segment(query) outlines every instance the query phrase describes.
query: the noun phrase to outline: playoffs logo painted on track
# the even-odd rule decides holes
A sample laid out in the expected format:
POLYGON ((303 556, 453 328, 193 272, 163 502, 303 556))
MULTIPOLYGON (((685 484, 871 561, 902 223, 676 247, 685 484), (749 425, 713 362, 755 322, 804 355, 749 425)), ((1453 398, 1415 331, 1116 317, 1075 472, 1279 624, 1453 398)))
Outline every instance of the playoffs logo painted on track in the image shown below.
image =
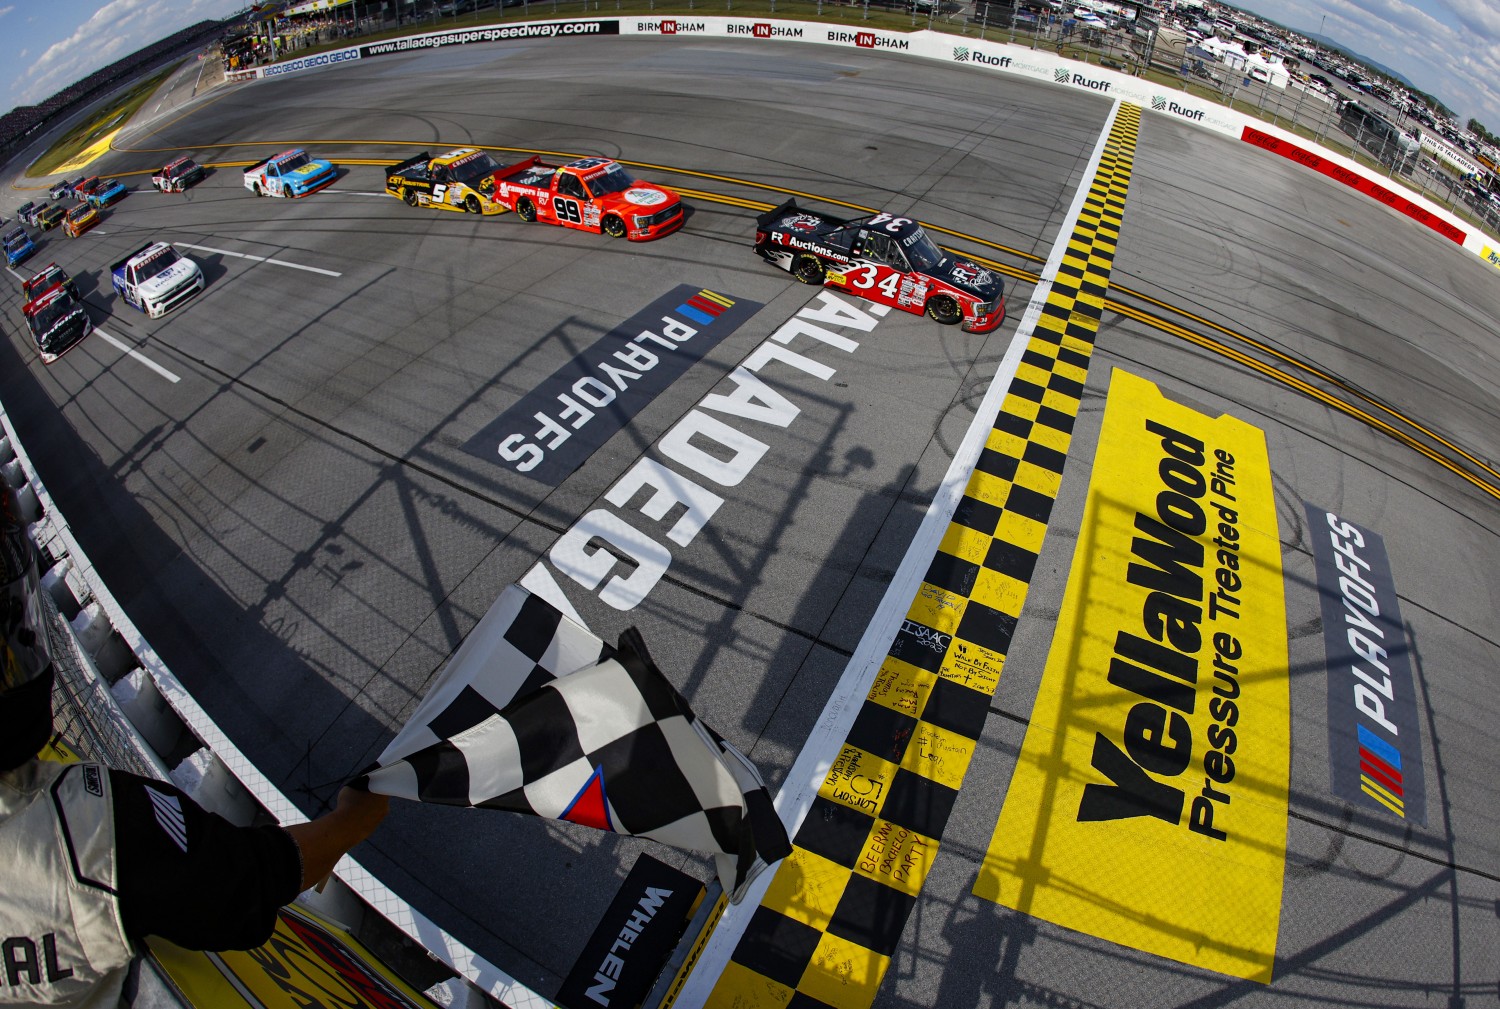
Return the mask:
POLYGON ((1077 548, 1035 709, 975 893, 1079 931, 1204 968, 1269 983, 1278 933, 1286 839, 1289 762, 1289 699, 1283 578, 1269 461, 1262 431, 1230 416, 1211 418, 1168 400, 1150 382, 1117 370, 1113 377, 1077 548))
POLYGON ((1421 737, 1406 635, 1382 537, 1329 511, 1304 502, 1313 543, 1327 657, 1329 694, 1328 711, 1332 793, 1362 807, 1383 811, 1425 826, 1425 795, 1421 737))
POLYGON ((761 305, 683 284, 623 323, 539 385, 462 446, 467 452, 554 487, 560 483, 715 345, 758 311, 761 305))
POLYGON ((602 501, 571 526, 519 583, 569 615, 577 612, 553 572, 559 573, 574 592, 581 588, 617 610, 627 611, 641 604, 673 564, 674 550, 687 550, 725 502, 719 490, 741 486, 771 449, 770 436, 793 425, 802 408, 771 384, 806 377, 825 383, 837 370, 819 359, 832 353, 853 354, 861 344, 839 329, 859 334, 874 329, 883 307, 867 312, 826 291, 819 291, 811 303, 779 327, 673 427, 605 493, 602 501))

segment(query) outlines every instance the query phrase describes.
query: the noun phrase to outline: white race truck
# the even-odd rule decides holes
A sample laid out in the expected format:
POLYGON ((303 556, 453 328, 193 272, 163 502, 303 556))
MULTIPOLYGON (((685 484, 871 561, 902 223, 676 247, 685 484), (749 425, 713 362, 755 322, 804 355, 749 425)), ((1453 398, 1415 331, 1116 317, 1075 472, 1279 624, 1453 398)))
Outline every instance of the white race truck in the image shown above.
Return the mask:
POLYGON ((202 271, 194 260, 181 255, 170 243, 154 242, 143 246, 124 258, 112 264, 110 268, 113 288, 130 304, 154 319, 164 315, 204 289, 205 281, 202 271))

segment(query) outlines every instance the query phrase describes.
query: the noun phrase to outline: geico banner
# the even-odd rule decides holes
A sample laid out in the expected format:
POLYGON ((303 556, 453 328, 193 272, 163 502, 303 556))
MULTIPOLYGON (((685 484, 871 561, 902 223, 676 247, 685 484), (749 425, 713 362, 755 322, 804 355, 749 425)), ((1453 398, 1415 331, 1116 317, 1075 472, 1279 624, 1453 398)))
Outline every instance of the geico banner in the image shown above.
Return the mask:
POLYGON ((327 66, 359 59, 361 54, 358 48, 351 48, 336 50, 257 68, 258 75, 267 78, 314 68, 327 66))
POLYGON ((1275 496, 1263 432, 1231 416, 1209 417, 1165 398, 1152 383, 1116 369, 1113 375, 1076 551, 1039 693, 975 892, 982 897, 1093 936, 1233 976, 1269 983, 1276 949, 1286 844, 1289 761, 1289 698, 1285 606, 1275 496))

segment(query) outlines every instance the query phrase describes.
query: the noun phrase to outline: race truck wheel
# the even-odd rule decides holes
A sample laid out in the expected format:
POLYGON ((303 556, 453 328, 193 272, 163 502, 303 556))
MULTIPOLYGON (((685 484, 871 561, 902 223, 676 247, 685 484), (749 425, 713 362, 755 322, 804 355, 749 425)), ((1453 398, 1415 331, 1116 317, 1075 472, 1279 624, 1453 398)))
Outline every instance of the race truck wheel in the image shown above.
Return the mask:
POLYGON ((937 295, 928 300, 926 307, 927 314, 933 319, 941 324, 948 325, 954 324, 960 321, 962 317, 962 310, 955 298, 947 295, 937 295))
POLYGON ((266 195, 259 184, 258 182, 253 185, 253 192, 256 197, 262 197, 266 195))
POLYGON ((815 256, 808 254, 802 254, 797 257, 792 266, 791 272, 796 279, 805 284, 812 285, 823 285, 826 275, 826 270, 822 261, 815 256))
POLYGON ((416 191, 408 188, 403 191, 403 198, 407 205, 415 208, 418 204, 418 199, 416 191))
POLYGON ((528 197, 521 197, 517 202, 515 211, 518 217, 524 222, 531 223, 536 221, 537 217, 537 212, 536 207, 532 200, 528 197))
POLYGON ((602 231, 607 235, 614 238, 619 238, 625 236, 626 232, 626 226, 622 219, 616 215, 607 215, 602 222, 602 231))
POLYGON ((481 206, 477 197, 470 195, 465 198, 464 205, 466 213, 481 214, 482 212, 481 206))

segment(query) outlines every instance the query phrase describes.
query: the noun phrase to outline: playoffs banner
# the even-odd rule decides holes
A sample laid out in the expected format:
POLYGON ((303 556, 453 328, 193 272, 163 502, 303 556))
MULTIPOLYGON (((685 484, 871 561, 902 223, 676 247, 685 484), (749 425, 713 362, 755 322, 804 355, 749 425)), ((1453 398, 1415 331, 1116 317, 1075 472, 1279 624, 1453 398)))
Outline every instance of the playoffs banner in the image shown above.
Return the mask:
POLYGON ((1286 845, 1289 741, 1286 623, 1279 539, 1268 456, 1262 431, 1230 416, 1209 417, 1166 399, 1150 381, 1114 371, 1078 544, 1038 699, 975 892, 980 896, 1094 936, 1237 977, 1269 983, 1275 956, 1286 845))

